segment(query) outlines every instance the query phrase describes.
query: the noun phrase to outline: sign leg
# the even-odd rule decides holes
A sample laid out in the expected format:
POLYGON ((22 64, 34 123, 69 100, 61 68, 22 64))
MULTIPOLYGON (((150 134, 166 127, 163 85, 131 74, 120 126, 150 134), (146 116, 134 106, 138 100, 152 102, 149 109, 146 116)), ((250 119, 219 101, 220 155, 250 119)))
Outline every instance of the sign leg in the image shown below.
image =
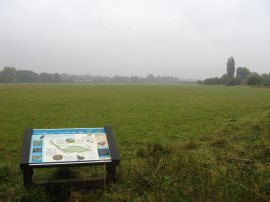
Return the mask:
POLYGON ((33 170, 33 169, 29 167, 25 167, 24 169, 23 167, 23 174, 24 186, 27 187, 31 186, 33 182, 32 180, 33 170))
POLYGON ((111 164, 107 164, 106 167, 107 175, 106 177, 108 182, 112 182, 110 181, 116 182, 116 177, 115 168, 115 164, 113 163, 109 163, 111 164))

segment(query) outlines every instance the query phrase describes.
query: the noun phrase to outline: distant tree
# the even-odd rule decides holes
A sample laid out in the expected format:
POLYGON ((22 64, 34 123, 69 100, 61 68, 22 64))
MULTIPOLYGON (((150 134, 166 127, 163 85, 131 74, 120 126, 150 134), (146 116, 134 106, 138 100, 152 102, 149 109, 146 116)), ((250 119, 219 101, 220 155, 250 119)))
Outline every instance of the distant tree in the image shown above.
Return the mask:
POLYGON ((53 78, 51 74, 42 72, 39 76, 39 82, 44 83, 52 83, 53 79, 53 78))
POLYGON ((261 84, 265 86, 270 86, 270 73, 268 74, 262 74, 261 77, 261 84))
POLYGON ((73 83, 74 81, 74 80, 71 75, 66 74, 62 74, 60 75, 61 77, 61 81, 67 83, 73 83))
POLYGON ((238 78, 234 78, 234 85, 240 85, 242 82, 242 80, 238 78))
POLYGON ((12 67, 7 66, 5 67, 4 68, 1 74, 2 82, 7 83, 12 83, 16 81, 16 69, 12 67))
POLYGON ((1 70, 0 72, 0 83, 4 82, 3 81, 3 74, 1 70))
POLYGON ((220 84, 220 79, 217 77, 213 78, 211 78, 205 79, 204 83, 208 85, 211 85, 220 84))
POLYGON ((139 83, 140 80, 139 80, 138 76, 131 76, 131 80, 130 78, 131 83, 139 83))
POLYGON ((221 78, 220 79, 220 83, 225 84, 226 84, 226 83, 228 79, 228 75, 227 74, 223 74, 221 78))
POLYGON ((147 82, 154 82, 155 80, 155 76, 153 74, 149 74, 146 79, 147 82))
POLYGON ((129 83, 130 81, 129 77, 123 76, 113 76, 113 77, 112 81, 116 83, 129 83))
POLYGON ((242 80, 246 77, 250 75, 250 70, 248 68, 244 67, 238 67, 236 70, 236 77, 241 79, 242 80))
POLYGON ((60 83, 61 82, 61 78, 60 74, 56 73, 52 75, 53 78, 52 79, 54 83, 60 83))
MULTIPOLYGON (((177 77, 167 76, 163 76, 159 78, 160 80, 160 82, 165 83, 175 83, 179 82, 179 78, 177 77)), ((158 78, 157 81, 159 81, 158 78)))
POLYGON ((227 73, 228 79, 231 78, 233 78, 235 73, 235 62, 233 57, 229 57, 231 58, 228 58, 227 67, 227 73))
POLYGON ((247 78, 247 85, 260 85, 261 83, 261 78, 259 74, 257 73, 251 73, 247 78))
POLYGON ((241 84, 241 79, 237 78, 234 78, 233 77, 229 78, 226 82, 226 85, 229 86, 237 85, 241 84))
POLYGON ((37 82, 38 80, 38 74, 33 72, 29 70, 20 70, 16 71, 16 82, 21 83, 30 83, 37 82))

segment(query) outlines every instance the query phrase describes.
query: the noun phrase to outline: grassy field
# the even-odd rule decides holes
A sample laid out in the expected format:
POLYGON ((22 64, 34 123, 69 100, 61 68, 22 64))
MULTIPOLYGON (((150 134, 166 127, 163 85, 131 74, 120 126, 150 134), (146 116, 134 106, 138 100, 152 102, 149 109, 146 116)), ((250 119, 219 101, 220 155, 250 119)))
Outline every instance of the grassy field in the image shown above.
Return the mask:
MULTIPOLYGON (((254 201, 270 200, 270 88, 181 85, 124 85, 112 84, 104 85, 24 84, 0 85, 0 138, 0 200, 7 201, 52 201, 60 198, 64 201, 95 201, 99 200, 116 201, 254 201), (121 165, 118 171, 118 183, 108 187, 105 195, 104 190, 79 190, 75 188, 68 188, 56 191, 48 190, 41 187, 34 188, 29 192, 23 189, 21 172, 19 168, 20 152, 23 139, 23 132, 25 127, 43 128, 101 127, 105 125, 112 125, 121 157, 121 165)), ((79 175, 84 173, 83 169, 76 172, 71 169, 70 174, 79 175)), ((48 177, 48 173, 42 173, 36 177, 48 177)), ((59 169, 49 175, 56 176, 59 169)))

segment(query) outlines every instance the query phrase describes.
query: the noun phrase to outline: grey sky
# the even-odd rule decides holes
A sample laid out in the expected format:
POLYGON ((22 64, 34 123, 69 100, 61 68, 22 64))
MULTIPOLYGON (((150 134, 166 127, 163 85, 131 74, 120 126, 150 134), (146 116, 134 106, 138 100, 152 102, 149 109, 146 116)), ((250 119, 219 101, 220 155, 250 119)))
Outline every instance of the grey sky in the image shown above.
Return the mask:
POLYGON ((226 61, 229 56, 233 56, 236 61, 236 66, 246 66, 251 70, 261 73, 270 72, 270 0, 264 0, 131 0, 27 0, 0 0, 0 67, 13 66, 19 69, 30 69, 37 72, 51 72, 79 74, 106 75, 136 75, 145 76, 150 73, 157 75, 173 75, 183 78, 202 78, 222 75, 226 70, 226 61))

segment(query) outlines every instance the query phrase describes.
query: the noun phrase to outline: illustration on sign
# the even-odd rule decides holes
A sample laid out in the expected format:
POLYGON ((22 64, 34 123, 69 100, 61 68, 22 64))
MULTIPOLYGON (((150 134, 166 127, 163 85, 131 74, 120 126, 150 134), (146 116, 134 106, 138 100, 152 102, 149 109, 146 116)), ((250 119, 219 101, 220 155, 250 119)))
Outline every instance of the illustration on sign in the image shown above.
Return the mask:
POLYGON ((38 164, 39 163, 53 163, 81 161, 107 161, 111 160, 111 157, 106 134, 104 128, 82 128, 80 129, 34 129, 32 134, 32 138, 30 156, 30 163, 38 164))

